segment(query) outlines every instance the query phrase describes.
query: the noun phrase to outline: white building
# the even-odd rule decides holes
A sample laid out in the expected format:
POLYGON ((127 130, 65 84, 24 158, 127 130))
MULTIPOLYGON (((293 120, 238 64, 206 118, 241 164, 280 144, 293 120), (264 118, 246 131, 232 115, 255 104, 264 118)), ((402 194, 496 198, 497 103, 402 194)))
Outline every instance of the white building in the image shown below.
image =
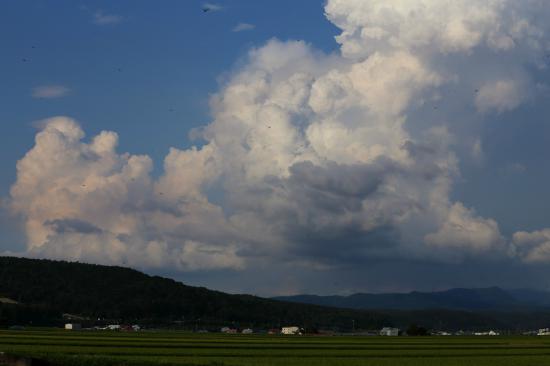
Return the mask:
POLYGON ((68 330, 80 330, 81 328, 81 324, 73 323, 69 323, 65 324, 65 329, 68 330))
POLYGON ((543 328, 538 330, 537 335, 542 336, 549 336, 550 334, 550 328, 543 328))
POLYGON ((106 329, 109 330, 120 330, 121 328, 121 326, 117 324, 110 324, 112 325, 107 325, 106 329))
POLYGON ((290 326, 288 327, 283 327, 281 331, 282 334, 289 335, 300 335, 302 334, 300 328, 296 326, 290 326))
POLYGON ((385 327, 380 331, 380 335, 383 336, 398 336, 399 334, 399 329, 397 328, 385 327))
POLYGON ((243 329, 241 333, 244 334, 253 334, 253 330, 249 328, 245 328, 247 329, 243 329))

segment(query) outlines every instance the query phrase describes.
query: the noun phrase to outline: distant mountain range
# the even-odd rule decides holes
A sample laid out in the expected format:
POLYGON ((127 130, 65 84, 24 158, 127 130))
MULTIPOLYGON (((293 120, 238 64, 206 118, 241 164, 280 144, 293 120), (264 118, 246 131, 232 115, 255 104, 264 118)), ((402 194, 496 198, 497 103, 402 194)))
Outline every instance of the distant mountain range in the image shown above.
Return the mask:
POLYGON ((445 309, 472 311, 488 310, 511 311, 550 308, 550 293, 541 291, 525 289, 507 290, 495 287, 487 288, 456 288, 443 291, 433 292, 388 293, 382 294, 359 293, 347 296, 331 296, 301 295, 274 297, 276 300, 343 308, 368 310, 383 309, 406 310, 445 309))
POLYGON ((466 330, 508 329, 517 331, 550 327, 550 297, 548 293, 526 290, 506 291, 498 288, 476 289, 455 289, 441 292, 427 293, 414 292, 406 294, 359 294, 348 296, 312 296, 308 295, 267 299, 249 295, 232 295, 199 287, 188 286, 170 279, 149 275, 127 268, 58 261, 5 257, 0 257, 0 328, 12 325, 46 325, 60 326, 65 322, 78 322, 86 326, 114 323, 137 324, 154 327, 216 330, 221 326, 248 327, 259 329, 277 328, 287 325, 297 325, 310 330, 327 329, 342 331, 361 330, 375 330, 385 326, 395 326, 403 329, 414 323, 429 329, 466 330))

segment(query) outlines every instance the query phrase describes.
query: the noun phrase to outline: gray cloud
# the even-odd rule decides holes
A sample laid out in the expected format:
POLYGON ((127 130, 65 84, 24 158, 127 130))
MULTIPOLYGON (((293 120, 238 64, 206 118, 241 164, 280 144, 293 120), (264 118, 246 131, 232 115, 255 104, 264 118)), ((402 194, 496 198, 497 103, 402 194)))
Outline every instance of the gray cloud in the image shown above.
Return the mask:
POLYGON ((97 234, 101 233, 101 229, 95 226, 88 222, 76 219, 58 219, 54 220, 49 220, 44 223, 47 226, 51 226, 57 234, 71 233, 93 234, 97 234))

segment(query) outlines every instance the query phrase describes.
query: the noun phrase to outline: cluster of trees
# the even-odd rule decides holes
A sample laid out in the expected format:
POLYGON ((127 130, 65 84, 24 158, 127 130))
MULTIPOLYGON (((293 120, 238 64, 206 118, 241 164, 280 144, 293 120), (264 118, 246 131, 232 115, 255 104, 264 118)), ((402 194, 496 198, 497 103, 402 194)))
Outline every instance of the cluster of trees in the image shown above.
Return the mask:
POLYGON ((53 326, 58 324, 62 319, 62 314, 55 310, 39 306, 29 305, 24 305, 4 304, 0 303, 0 326, 7 326, 17 324, 24 324, 36 326, 53 326))
POLYGON ((417 324, 411 324, 406 330, 406 334, 410 336, 426 336, 430 335, 429 331, 426 328, 418 326, 417 324))

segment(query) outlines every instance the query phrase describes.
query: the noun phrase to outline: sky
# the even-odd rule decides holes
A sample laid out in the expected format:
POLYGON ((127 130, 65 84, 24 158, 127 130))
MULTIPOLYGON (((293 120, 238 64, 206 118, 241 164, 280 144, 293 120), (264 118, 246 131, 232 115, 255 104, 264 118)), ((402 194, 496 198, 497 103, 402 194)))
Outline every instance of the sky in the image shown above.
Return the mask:
POLYGON ((405 0, 251 1, 164 1, 161 6, 150 1, 95 2, 7 0, 0 11, 1 73, 0 254, 121 265, 224 291, 269 296, 301 293, 338 294, 493 286, 550 289, 550 229, 548 200, 550 143, 550 41, 548 19, 550 4, 544 1, 405 0))

